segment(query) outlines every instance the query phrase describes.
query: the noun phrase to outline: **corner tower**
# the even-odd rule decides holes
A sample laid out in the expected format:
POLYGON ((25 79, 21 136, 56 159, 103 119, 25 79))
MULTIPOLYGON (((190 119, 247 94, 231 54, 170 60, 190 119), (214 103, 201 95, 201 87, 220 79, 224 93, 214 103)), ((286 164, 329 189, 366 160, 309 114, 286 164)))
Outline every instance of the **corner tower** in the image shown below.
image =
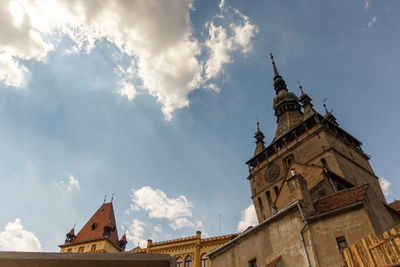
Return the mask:
POLYGON ((277 121, 276 133, 271 142, 268 146, 264 145, 264 136, 259 127, 255 133, 256 143, 256 149, 253 157, 245 163, 249 166, 249 174, 248 178, 250 182, 252 199, 260 222, 268 218, 281 209, 294 201, 302 199, 304 206, 311 210, 313 201, 341 190, 365 184, 369 184, 371 188, 381 202, 386 203, 384 196, 380 187, 378 179, 369 163, 369 156, 363 152, 360 141, 339 126, 331 111, 324 116, 315 111, 310 98, 300 86, 301 94, 300 98, 288 90, 285 81, 279 73, 274 58, 271 53, 272 66, 274 74, 273 84, 276 95, 273 100, 273 107, 277 121))

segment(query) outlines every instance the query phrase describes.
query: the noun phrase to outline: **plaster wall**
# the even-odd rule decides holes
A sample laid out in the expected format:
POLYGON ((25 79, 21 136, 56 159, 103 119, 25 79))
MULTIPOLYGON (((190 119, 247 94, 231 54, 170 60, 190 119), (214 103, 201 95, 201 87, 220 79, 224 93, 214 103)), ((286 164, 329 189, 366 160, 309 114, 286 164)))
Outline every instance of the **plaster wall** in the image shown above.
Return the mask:
MULTIPOLYGON (((221 253, 210 257, 212 267, 246 267, 252 259, 257 259, 257 266, 264 266, 279 255, 281 255, 280 264, 283 266, 306 266, 305 258, 299 234, 303 224, 301 217, 297 209, 292 210, 273 221, 265 225, 259 230, 254 232, 243 238, 238 240, 235 244, 229 247, 221 253)), ((310 240, 306 239, 309 249, 312 266, 316 266, 312 249, 310 249, 310 240)))
POLYGON ((324 217, 318 220, 312 221, 309 224, 309 230, 312 236, 317 258, 320 266, 333 267, 340 267, 345 266, 337 244, 336 238, 343 236, 346 240, 348 245, 349 245, 357 241, 366 235, 374 232, 367 213, 364 208, 359 208, 354 210, 349 210, 340 214, 341 213, 335 213, 335 215, 324 217))

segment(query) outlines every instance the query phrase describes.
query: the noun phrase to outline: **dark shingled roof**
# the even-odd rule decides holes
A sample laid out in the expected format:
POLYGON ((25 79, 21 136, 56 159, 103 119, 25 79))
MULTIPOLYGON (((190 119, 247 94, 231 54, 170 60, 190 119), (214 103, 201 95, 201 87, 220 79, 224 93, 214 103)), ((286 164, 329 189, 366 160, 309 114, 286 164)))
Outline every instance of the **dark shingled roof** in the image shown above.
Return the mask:
POLYGON ((364 200, 365 196, 368 187, 368 183, 363 185, 339 191, 334 194, 318 199, 314 204, 314 215, 321 214, 330 211, 348 206, 364 200))

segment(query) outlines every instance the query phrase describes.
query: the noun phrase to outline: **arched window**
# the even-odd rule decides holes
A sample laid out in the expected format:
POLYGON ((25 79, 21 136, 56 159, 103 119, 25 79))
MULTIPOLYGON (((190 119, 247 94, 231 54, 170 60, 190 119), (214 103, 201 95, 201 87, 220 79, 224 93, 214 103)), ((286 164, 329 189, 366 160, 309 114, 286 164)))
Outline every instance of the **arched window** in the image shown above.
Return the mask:
POLYGON ((185 259, 185 267, 191 267, 192 265, 192 261, 191 256, 187 256, 185 259))
POLYGON ((181 257, 178 257, 176 263, 176 267, 182 267, 182 265, 183 261, 181 257))
POLYGON ((207 254, 203 254, 201 258, 201 267, 208 267, 208 259, 206 255, 207 254))

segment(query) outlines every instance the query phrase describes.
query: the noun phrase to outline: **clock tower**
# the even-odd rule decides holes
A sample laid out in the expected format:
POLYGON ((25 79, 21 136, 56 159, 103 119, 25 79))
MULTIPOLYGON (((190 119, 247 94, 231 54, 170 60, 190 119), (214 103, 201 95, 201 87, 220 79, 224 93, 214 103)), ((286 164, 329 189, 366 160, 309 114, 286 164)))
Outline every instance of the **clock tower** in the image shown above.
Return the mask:
POLYGON ((277 118, 277 126, 275 135, 269 145, 265 145, 264 136, 258 125, 255 135, 256 145, 254 156, 246 163, 249 167, 249 178, 252 198, 259 222, 264 221, 292 202, 301 199, 306 210, 311 208, 313 201, 342 190, 366 184, 373 190, 380 201, 387 203, 380 187, 378 178, 369 164, 369 156, 363 152, 360 141, 340 127, 331 112, 326 111, 325 116, 314 110, 310 97, 300 88, 302 94, 298 97, 287 89, 285 81, 279 73, 272 54, 270 54, 274 75, 273 84, 276 95, 273 100, 273 109, 277 118))

